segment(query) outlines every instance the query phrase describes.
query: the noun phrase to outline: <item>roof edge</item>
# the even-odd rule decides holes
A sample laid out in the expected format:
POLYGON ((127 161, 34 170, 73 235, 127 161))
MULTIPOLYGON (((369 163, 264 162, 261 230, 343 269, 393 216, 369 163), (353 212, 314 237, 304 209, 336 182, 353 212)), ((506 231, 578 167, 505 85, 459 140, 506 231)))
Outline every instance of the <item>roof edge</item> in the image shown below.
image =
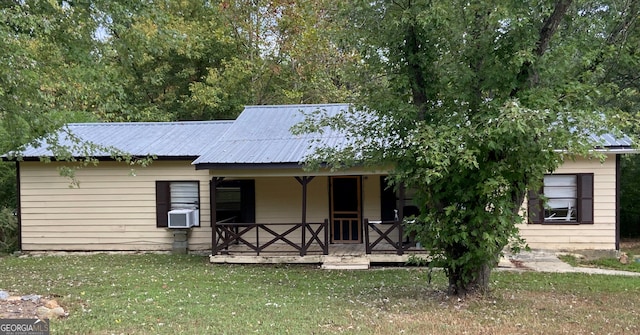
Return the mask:
POLYGON ((191 165, 195 165, 196 170, 214 170, 218 169, 222 170, 231 169, 259 170, 282 169, 303 168, 304 164, 300 163, 285 162, 281 163, 196 163, 191 165))
MULTIPOLYGON (((43 158, 51 159, 51 162, 70 162, 63 160, 55 160, 56 156, 25 156, 20 159, 9 159, 6 157, 0 157, 0 161, 21 161, 30 162, 39 161, 43 158)), ((154 156, 157 157, 153 160, 172 161, 193 161, 199 157, 199 155, 183 155, 179 156, 154 156)), ((110 156, 90 156, 90 158, 98 159, 98 161, 116 161, 118 160, 110 156)), ((151 157, 155 155, 133 155, 133 157, 151 157)), ((75 159, 80 158, 86 158, 83 156, 74 156, 75 159)))
POLYGON ((91 122, 69 123, 64 124, 61 128, 71 126, 117 126, 140 125, 147 125, 151 126, 164 125, 183 125, 206 124, 230 124, 236 121, 231 119, 229 120, 206 120, 184 121, 166 121, 134 122, 91 122))

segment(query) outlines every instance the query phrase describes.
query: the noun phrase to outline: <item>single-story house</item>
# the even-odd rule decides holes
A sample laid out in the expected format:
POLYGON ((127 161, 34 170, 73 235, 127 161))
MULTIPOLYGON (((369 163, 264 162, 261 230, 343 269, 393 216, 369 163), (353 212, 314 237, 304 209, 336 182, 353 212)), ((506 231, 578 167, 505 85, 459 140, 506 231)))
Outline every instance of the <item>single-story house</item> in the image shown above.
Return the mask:
MULTIPOLYGON (((52 152, 45 146, 25 148, 18 163, 20 242, 23 251, 52 250, 86 251, 105 250, 171 250, 179 229, 167 227, 188 227, 188 249, 195 251, 212 251, 212 261, 226 261, 238 255, 266 256, 287 256, 290 262, 299 262, 337 253, 374 255, 390 253, 400 257, 421 250, 403 236, 399 219, 415 212, 409 193, 401 189, 397 194, 385 187, 385 169, 354 168, 340 171, 323 170, 308 172, 299 164, 310 151, 310 141, 321 135, 292 135, 290 128, 304 119, 303 112, 322 110, 332 115, 348 109, 346 104, 248 106, 235 121, 69 124, 67 130, 81 139, 104 146, 111 146, 136 156, 154 155, 156 159, 146 168, 111 159, 106 152, 94 153, 101 163, 80 168, 75 173, 79 186, 70 188, 70 180, 58 172, 64 162, 42 162, 40 157, 52 157, 52 152)), ((519 226, 522 235, 532 248, 557 249, 617 249, 619 236, 619 193, 620 155, 632 151, 630 140, 604 136, 606 161, 583 159, 566 162, 556 171, 545 178, 543 191, 548 200, 548 207, 530 206, 528 222, 519 226)), ((325 132, 321 139, 326 144, 339 146, 345 138, 340 133, 325 132)), ((65 134, 60 133, 60 142, 66 145, 65 134)), ((534 197, 530 204, 536 204, 539 198, 534 197)))

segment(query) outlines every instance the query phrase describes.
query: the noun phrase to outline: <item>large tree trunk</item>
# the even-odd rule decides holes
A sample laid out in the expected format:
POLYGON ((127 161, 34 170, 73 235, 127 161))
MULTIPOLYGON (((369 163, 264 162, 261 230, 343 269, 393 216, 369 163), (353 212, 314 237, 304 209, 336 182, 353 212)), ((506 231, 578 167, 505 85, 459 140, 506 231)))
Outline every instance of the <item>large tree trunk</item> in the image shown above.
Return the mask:
POLYGON ((447 269, 449 282, 448 293, 452 295, 461 296, 478 293, 481 294, 485 294, 489 292, 489 283, 491 271, 494 264, 484 263, 473 271, 473 273, 468 273, 473 276, 473 280, 469 281, 465 280, 465 275, 461 269, 447 269))

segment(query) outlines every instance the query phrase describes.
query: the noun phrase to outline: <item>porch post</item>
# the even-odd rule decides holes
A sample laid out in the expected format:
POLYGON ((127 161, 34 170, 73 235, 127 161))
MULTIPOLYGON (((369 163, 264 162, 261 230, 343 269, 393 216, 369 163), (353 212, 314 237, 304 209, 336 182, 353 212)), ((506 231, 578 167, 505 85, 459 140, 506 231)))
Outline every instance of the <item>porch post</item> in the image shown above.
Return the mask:
POLYGON ((402 182, 399 186, 399 202, 398 217, 399 221, 398 230, 398 241, 397 254, 402 255, 404 250, 403 243, 403 221, 404 217, 405 197, 405 186, 402 182))
POLYGON ((301 220, 302 228, 302 248, 300 252, 300 256, 305 256, 307 251, 306 234, 307 229, 308 229, 306 220, 307 198, 307 184, 315 177, 311 176, 305 176, 301 177, 294 177, 302 186, 302 216, 301 220))
POLYGON ((225 177, 213 177, 210 182, 210 190, 209 188, 210 196, 210 213, 211 227, 212 231, 211 233, 212 251, 212 255, 217 255, 217 224, 216 226, 217 218, 216 195, 216 189, 219 184, 225 177))

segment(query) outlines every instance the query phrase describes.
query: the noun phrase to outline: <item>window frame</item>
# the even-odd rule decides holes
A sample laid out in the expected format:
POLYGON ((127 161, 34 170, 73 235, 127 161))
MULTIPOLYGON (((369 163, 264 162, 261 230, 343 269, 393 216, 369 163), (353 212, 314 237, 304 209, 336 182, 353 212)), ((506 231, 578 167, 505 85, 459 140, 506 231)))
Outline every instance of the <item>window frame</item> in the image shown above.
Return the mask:
MULTIPOLYGON (((395 221, 395 211, 399 211, 401 200, 398 193, 389 184, 387 180, 387 175, 380 175, 380 221, 395 221)), ((411 189, 406 189, 404 199, 403 215, 406 217, 412 216, 417 216, 420 214, 420 210, 414 199, 416 191, 411 189)))
POLYGON ((196 227, 200 226, 201 219, 200 214, 201 216, 201 189, 199 180, 159 180, 155 182, 156 202, 156 228, 168 228, 168 213, 171 209, 171 196, 170 185, 173 183, 195 183, 197 186, 197 199, 198 219, 198 224, 196 227))
MULTIPOLYGON (((255 179, 233 179, 231 180, 222 180, 215 185, 215 192, 218 192, 218 188, 239 188, 240 192, 240 201, 238 215, 236 219, 230 222, 249 223, 256 223, 256 202, 255 179)), ((216 193, 215 199, 216 221, 220 221, 221 213, 218 202, 219 198, 216 193)))
POLYGON ((576 176, 576 220, 547 220, 545 217, 545 203, 548 199, 543 195, 544 184, 537 190, 530 190, 528 193, 527 209, 528 223, 533 224, 556 225, 567 225, 590 224, 594 223, 594 173, 561 173, 557 174, 547 174, 557 176, 576 176))

